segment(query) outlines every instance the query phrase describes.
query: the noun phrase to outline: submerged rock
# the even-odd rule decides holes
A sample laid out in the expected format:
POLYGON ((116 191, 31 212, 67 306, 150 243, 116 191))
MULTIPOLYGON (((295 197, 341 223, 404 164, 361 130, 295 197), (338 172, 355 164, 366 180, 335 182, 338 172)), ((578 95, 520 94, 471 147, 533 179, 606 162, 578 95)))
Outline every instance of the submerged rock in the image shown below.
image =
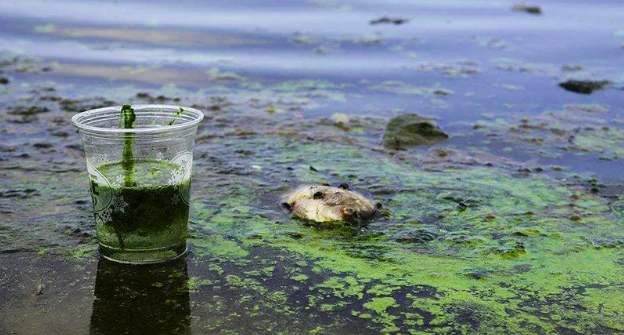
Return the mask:
POLYGON ((569 91, 581 94, 590 94, 598 90, 604 89, 610 82, 606 80, 567 80, 567 81, 559 83, 559 86, 569 91))
POLYGON ((3 191, 0 191, 0 198, 14 198, 25 199, 34 196, 39 195, 39 192, 35 189, 29 188, 25 188, 27 189, 11 189, 3 191))
POLYGON ((162 95, 154 96, 147 92, 139 92, 134 96, 139 99, 144 100, 150 103, 158 103, 171 102, 171 101, 175 102, 179 102, 181 99, 178 97, 172 98, 162 95))
POLYGON ((367 220, 373 217, 376 211, 375 205, 368 199, 359 193, 349 190, 344 186, 340 188, 336 187, 317 185, 303 185, 290 192, 283 197, 283 205, 292 212, 294 216, 301 219, 319 222, 325 222, 342 221, 352 223, 359 223, 367 220))
POLYGON ((102 97, 94 97, 92 98, 74 99, 64 98, 59 101, 59 108, 66 112, 75 113, 82 112, 88 110, 106 107, 115 105, 115 102, 102 97))
POLYGON ((37 106, 36 105, 30 106, 18 105, 16 106, 10 107, 6 110, 8 115, 16 116, 8 119, 9 122, 14 123, 29 123, 38 120, 38 114, 47 113, 51 110, 47 107, 37 106))
POLYGON ((400 25, 408 22, 410 20, 408 19, 396 17, 390 17, 384 16, 377 19, 369 21, 370 25, 387 24, 400 25))
POLYGON ((583 68, 581 65, 575 64, 565 64, 561 66, 561 70, 565 72, 577 72, 583 70, 583 68))
POLYGON ((521 12, 525 12, 531 14, 538 15, 542 14, 542 11, 540 7, 535 5, 519 4, 512 6, 512 10, 521 12))
POLYGON ((422 117, 417 114, 412 113, 398 116, 390 120, 386 127, 383 138, 384 146, 396 150, 412 146, 433 144, 448 138, 448 135, 445 133, 430 119, 422 117))
POLYGON ((493 141, 510 144, 514 147, 544 157, 558 157, 563 154, 570 153, 581 155, 595 155, 602 160, 611 160, 624 158, 624 129, 616 122, 610 121, 607 115, 600 115, 608 110, 606 106, 591 104, 570 104, 560 111, 547 111, 539 115, 528 117, 522 116, 511 122, 497 120, 496 122, 482 121, 475 125, 475 129, 487 136, 489 141, 493 141))
POLYGON ((18 105, 19 106, 14 106, 9 108, 7 113, 11 115, 26 115, 24 116, 46 113, 50 111, 47 107, 43 107, 34 105, 30 106, 26 106, 18 105))
POLYGON ((401 234, 394 239, 400 243, 406 243, 421 244, 435 240, 437 238, 437 234, 433 231, 426 229, 416 229, 418 230, 409 231, 401 234))
POLYGON ((608 112, 609 109, 608 106, 599 104, 566 104, 564 107, 567 112, 578 113, 603 113, 608 112))

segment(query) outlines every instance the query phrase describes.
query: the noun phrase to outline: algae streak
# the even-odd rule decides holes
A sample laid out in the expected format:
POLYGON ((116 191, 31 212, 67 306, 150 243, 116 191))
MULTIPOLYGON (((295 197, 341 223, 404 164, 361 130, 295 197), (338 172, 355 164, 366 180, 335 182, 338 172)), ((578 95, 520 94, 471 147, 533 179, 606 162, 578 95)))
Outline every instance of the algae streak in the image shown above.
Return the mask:
MULTIPOLYGON (((125 186, 129 187, 136 185, 134 178, 134 163, 132 147, 133 145, 133 134, 124 134, 124 143, 122 159, 123 166, 124 170, 125 186)), ((121 109, 120 128, 128 129, 132 129, 136 116, 133 108, 129 105, 123 105, 121 109)))
POLYGON ((175 112, 174 117, 167 125, 173 125, 180 117, 184 111, 185 110, 181 107, 179 107, 178 111, 175 112))

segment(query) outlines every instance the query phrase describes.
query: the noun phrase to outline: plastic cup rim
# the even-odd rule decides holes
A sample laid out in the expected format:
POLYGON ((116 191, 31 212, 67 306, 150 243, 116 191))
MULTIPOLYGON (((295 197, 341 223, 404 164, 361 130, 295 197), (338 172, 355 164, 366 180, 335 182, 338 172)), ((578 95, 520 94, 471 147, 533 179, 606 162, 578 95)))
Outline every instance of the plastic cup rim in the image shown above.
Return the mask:
POLYGON ((137 113, 141 113, 141 109, 172 109, 183 108, 185 112, 191 112, 194 118, 183 123, 155 127, 133 128, 115 128, 91 126, 84 123, 84 119, 89 117, 106 111, 115 110, 120 111, 123 106, 112 106, 93 109, 78 113, 73 116, 71 120, 73 125, 81 131, 86 131, 90 132, 114 134, 125 134, 130 133, 134 134, 139 133, 155 133, 168 132, 186 129, 197 125, 203 120, 204 116, 203 112, 195 108, 172 105, 150 104, 138 104, 134 105, 130 105, 134 108, 138 109, 137 113))

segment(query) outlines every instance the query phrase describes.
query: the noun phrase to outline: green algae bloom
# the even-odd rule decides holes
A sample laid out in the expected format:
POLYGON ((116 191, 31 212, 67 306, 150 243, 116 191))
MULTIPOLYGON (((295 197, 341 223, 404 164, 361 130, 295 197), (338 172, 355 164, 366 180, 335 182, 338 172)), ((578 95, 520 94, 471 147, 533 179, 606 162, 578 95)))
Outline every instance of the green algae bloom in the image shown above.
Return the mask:
MULTIPOLYGON (((624 313, 619 303, 623 285, 624 212, 623 197, 604 198, 581 185, 565 183, 542 174, 525 174, 495 165, 491 167, 473 166, 424 168, 391 156, 352 145, 259 135, 217 138, 201 143, 203 151, 210 152, 210 164, 200 160, 199 171, 201 187, 195 190, 198 200, 193 203, 190 230, 193 276, 184 286, 197 298, 198 315, 210 315, 206 331, 217 331, 244 318, 266 331, 290 329, 294 332, 340 333, 346 330, 363 333, 464 334, 525 334, 567 332, 588 333, 620 333, 624 313), (387 213, 363 226, 316 226, 293 219, 278 206, 278 197, 294 185, 329 183, 336 186, 342 181, 382 203, 387 213)), ((20 178, 17 171, 10 171, 18 188, 34 187, 42 193, 17 202, 16 209, 25 213, 43 210, 54 213, 41 204, 61 205, 58 210, 72 213, 77 209, 62 206, 58 190, 51 189, 46 178, 20 178)), ((70 186, 60 194, 77 198, 85 187, 70 173, 58 173, 57 178, 70 186)), ((34 234, 24 235, 15 226, 1 236, 14 245, 33 243, 34 234)), ((106 177, 114 181, 113 190, 125 187, 121 163, 106 177)), ((38 224, 41 233, 53 243, 59 235, 47 225, 38 224)), ((135 161, 137 180, 147 175, 146 165, 135 161)), ((111 243, 118 243, 112 226, 108 227, 111 243)), ((82 248, 73 255, 82 258, 90 250, 82 248)))
MULTIPOLYGON (((203 255, 245 268, 254 263, 253 249, 271 250, 279 259, 291 259, 293 289, 306 286, 307 302, 288 306, 295 309, 316 309, 324 313, 369 320, 373 328, 386 333, 508 333, 531 334, 536 331, 551 332, 564 328, 582 332, 603 328, 620 330, 616 320, 623 315, 622 310, 612 305, 601 305, 597 300, 605 298, 598 292, 587 296, 588 288, 597 285, 614 289, 620 285, 623 271, 618 264, 624 256, 618 248, 602 247, 618 236, 618 227, 622 222, 602 199, 576 188, 562 186, 555 181, 543 176, 516 176, 501 169, 475 167, 427 171, 383 157, 366 154, 347 146, 316 144, 282 145, 280 150, 272 149, 271 139, 250 140, 265 156, 253 162, 267 166, 290 166, 291 178, 298 183, 321 183, 336 180, 350 180, 350 175, 364 181, 390 211, 389 216, 380 218, 363 227, 313 227, 294 220, 282 225, 283 212, 257 209, 258 199, 247 195, 257 193, 264 184, 253 178, 236 178, 230 182, 238 186, 221 193, 218 200, 206 192, 204 203, 196 208, 197 226, 227 238, 228 250, 241 249, 249 252, 222 252, 193 242, 203 255), (562 305, 580 304, 587 310, 573 313, 570 308, 555 308, 562 305), (314 161, 315 171, 300 161, 314 161), (543 313, 550 316, 547 320, 538 316, 543 313), (396 191, 384 196, 389 189, 396 191)), ((229 283, 264 295, 273 288, 262 285, 249 271, 229 283)))

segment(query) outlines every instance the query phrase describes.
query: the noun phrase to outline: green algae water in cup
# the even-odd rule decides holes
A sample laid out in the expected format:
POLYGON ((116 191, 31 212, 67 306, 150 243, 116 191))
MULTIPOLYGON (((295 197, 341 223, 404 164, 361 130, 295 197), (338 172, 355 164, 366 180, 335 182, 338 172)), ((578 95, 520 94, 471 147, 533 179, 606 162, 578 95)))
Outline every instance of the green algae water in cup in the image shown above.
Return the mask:
POLYGON ((118 262, 138 264, 163 262, 183 255, 187 248, 186 242, 188 227, 192 162, 193 158, 192 151, 199 122, 203 119, 203 112, 192 108, 163 105, 126 105, 90 110, 74 115, 72 123, 79 129, 85 153, 100 253, 103 257, 118 262))

